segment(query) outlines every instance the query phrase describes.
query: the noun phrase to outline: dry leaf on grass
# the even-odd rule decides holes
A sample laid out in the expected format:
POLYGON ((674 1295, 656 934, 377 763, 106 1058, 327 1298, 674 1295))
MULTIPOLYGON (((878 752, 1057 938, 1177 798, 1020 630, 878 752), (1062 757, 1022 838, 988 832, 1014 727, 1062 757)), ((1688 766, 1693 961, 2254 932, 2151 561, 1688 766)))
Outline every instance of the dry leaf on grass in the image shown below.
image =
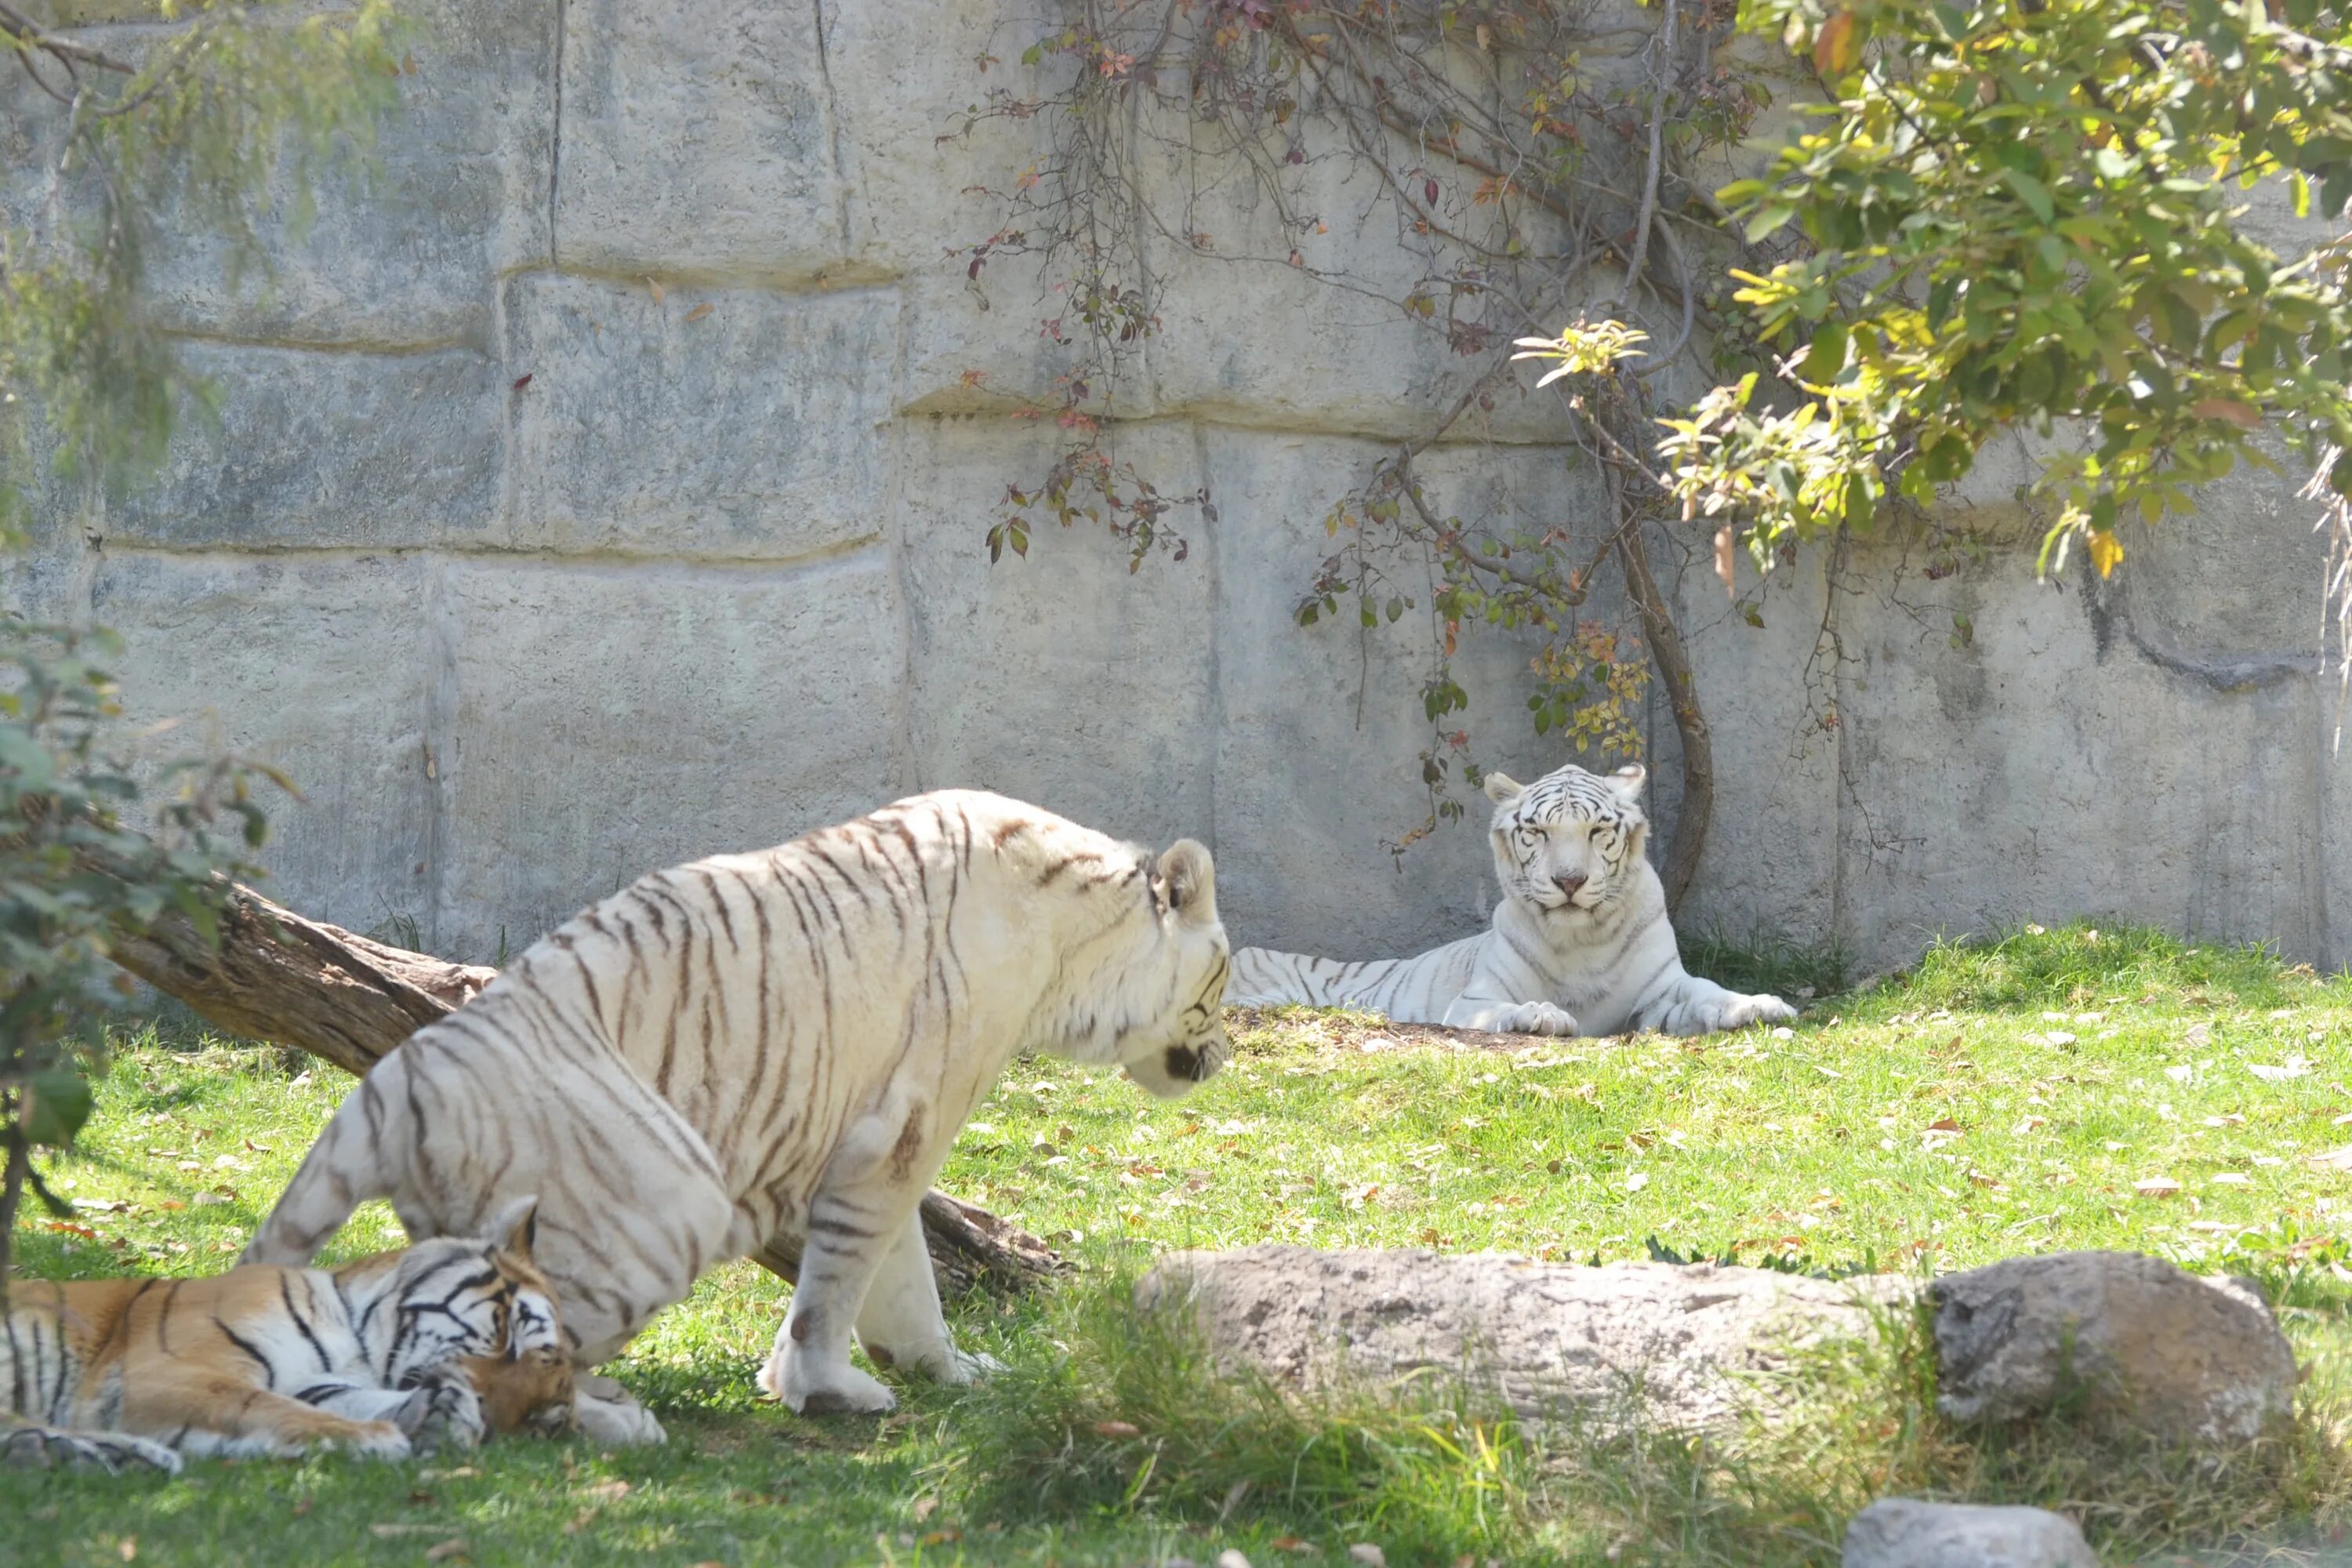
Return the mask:
POLYGON ((2143 1179, 2133 1183, 2133 1189, 2139 1196, 2161 1198, 2178 1194, 2181 1190, 2180 1183, 2171 1178, 2159 1175, 2143 1179))

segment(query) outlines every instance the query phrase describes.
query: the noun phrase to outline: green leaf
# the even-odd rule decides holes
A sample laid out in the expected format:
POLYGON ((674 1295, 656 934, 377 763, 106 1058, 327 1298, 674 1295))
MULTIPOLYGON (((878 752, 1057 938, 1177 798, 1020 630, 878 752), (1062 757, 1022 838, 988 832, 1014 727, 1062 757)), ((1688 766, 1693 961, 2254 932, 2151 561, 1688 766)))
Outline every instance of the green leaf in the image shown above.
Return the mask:
POLYGON ((2049 189, 2033 176, 2018 168, 2010 167, 2003 170, 2003 178, 2044 226, 2051 224, 2055 216, 2055 207, 2049 189))
POLYGON ((34 1073, 26 1082, 21 1120, 25 1135, 32 1143, 58 1147, 68 1145, 88 1119, 94 1106, 93 1091, 79 1072, 60 1067, 34 1073))
POLYGON ((1760 241, 1783 226, 1795 215, 1796 207, 1790 202, 1777 200, 1769 202, 1756 210, 1748 218, 1744 227, 1744 237, 1750 243, 1760 241))
POLYGON ((1801 379, 1817 384, 1827 384, 1843 369, 1847 357, 1848 330, 1843 321, 1832 318, 1819 328, 1800 369, 1801 379))

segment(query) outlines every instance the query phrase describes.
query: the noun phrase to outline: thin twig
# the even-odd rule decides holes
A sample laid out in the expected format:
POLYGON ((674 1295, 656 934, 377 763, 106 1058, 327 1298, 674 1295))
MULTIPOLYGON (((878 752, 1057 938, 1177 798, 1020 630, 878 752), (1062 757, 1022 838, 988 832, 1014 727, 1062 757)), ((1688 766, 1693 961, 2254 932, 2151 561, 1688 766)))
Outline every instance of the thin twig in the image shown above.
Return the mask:
POLYGON ((0 35, 15 40, 19 47, 37 49, 49 54, 62 61, 78 61, 125 75, 135 75, 137 68, 114 57, 49 30, 8 5, 0 3, 0 35))

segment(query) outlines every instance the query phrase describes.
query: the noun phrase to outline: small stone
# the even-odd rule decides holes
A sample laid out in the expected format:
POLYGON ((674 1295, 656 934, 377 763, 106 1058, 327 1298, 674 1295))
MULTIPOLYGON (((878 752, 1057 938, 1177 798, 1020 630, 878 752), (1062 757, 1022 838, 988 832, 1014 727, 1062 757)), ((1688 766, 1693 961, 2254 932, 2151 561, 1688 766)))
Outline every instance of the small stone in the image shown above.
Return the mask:
POLYGON ((2098 1568, 2098 1561, 2074 1521, 2053 1512, 2035 1508, 1932 1503, 1911 1499, 1885 1499, 1872 1504, 1853 1520, 1843 1544, 1842 1568, 2098 1568))
POLYGON ((1251 1568, 1249 1559, 1238 1550, 1227 1549, 1220 1553, 1216 1561, 1215 1568, 1251 1568))
POLYGON ((1348 1550, 1348 1558, 1363 1568, 1386 1568, 1385 1553, 1378 1544, 1364 1542, 1350 1545, 1348 1550))
POLYGON ((2079 1252, 2011 1259, 1940 1279, 1930 1289, 1939 1373, 1937 1408, 1956 1420, 2040 1419, 2078 1391, 2090 1423, 2111 1431, 2136 1431, 2177 1443, 2231 1444, 2253 1440, 2291 1413, 2298 1374, 2292 1351, 2259 1295, 2239 1280, 2203 1280, 2158 1259, 2129 1253, 2079 1252))

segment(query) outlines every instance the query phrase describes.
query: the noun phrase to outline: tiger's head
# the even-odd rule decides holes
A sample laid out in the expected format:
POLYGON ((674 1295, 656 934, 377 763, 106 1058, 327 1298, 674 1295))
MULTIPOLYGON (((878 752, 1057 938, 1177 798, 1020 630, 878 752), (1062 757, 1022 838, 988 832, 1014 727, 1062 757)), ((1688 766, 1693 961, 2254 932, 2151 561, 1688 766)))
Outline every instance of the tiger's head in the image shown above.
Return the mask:
POLYGON ((1570 763, 1525 786, 1498 773, 1487 773, 1483 787, 1496 807, 1489 832, 1496 874, 1505 896, 1550 919, 1571 920, 1606 910, 1634 888, 1634 875, 1643 865, 1648 823, 1640 803, 1647 770, 1634 763, 1604 777, 1570 763))
POLYGON ((394 1388, 415 1386, 428 1372, 456 1363, 473 1384, 489 1430, 557 1436, 570 1430, 574 1415, 573 1370, 563 1342, 554 1290, 533 1259, 537 1198, 526 1196, 498 1208, 475 1237, 444 1237, 420 1242, 395 1257, 396 1328, 386 1379, 394 1388))
POLYGON ((1150 893, 1160 931, 1166 974, 1154 978, 1161 1001, 1145 1012, 1151 1021, 1119 1035, 1118 1059, 1127 1075, 1157 1099, 1178 1099, 1216 1074, 1229 1059, 1231 1049, 1223 1020, 1223 1001, 1230 967, 1230 946, 1216 909, 1213 864, 1209 850, 1195 840, 1182 838, 1159 857, 1150 879, 1150 893))

